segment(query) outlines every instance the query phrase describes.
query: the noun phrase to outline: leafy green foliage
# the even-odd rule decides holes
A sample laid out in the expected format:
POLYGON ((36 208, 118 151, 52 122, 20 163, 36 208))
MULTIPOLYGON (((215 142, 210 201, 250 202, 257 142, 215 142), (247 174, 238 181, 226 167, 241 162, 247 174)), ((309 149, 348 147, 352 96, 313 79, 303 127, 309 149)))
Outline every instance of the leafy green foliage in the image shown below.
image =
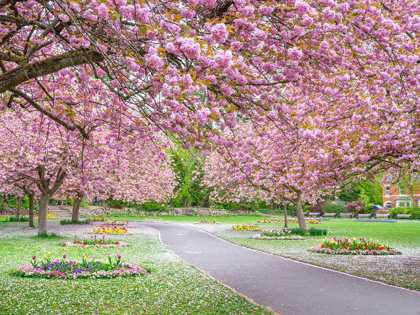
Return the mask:
POLYGON ((312 236, 318 236, 327 235, 328 230, 326 229, 320 229, 312 227, 308 230, 308 231, 311 237, 312 236))
POLYGON ((29 218, 27 217, 22 217, 22 216, 17 219, 15 219, 17 218, 12 216, 10 217, 9 217, 7 221, 12 222, 28 222, 29 220, 29 218))
POLYGON ((369 210, 371 205, 370 199, 368 195, 366 195, 365 190, 362 188, 359 195, 359 200, 363 203, 364 207, 364 211, 366 214, 369 210))
POLYGON ((352 183, 346 185, 341 188, 341 192, 339 194, 339 199, 344 201, 349 202, 360 200, 360 195, 363 189, 365 196, 366 194, 369 199, 370 204, 382 204, 382 187, 378 179, 373 181, 361 181, 356 183, 350 182, 352 183))
POLYGON ((171 202, 172 207, 203 206, 208 206, 210 190, 202 185, 202 181, 204 174, 203 169, 205 158, 197 149, 184 150, 179 145, 172 153, 171 163, 173 170, 176 174, 178 183, 174 191, 176 197, 171 202))
POLYGON ((296 228, 292 228, 290 229, 291 233, 291 234, 296 235, 304 236, 306 235, 306 231, 305 230, 301 228, 295 227, 296 228))
POLYGON ((346 210, 344 208, 344 207, 343 203, 339 202, 333 203, 331 201, 327 201, 324 206, 323 212, 326 213, 335 213, 337 214, 346 212, 346 210))
POLYGON ((397 208, 393 208, 389 209, 390 218, 395 219, 397 214, 410 214, 412 215, 412 219, 418 219, 420 216, 420 209, 419 207, 409 208, 399 207, 395 207, 397 208))
POLYGON ((85 220, 73 222, 74 221, 67 219, 63 219, 65 220, 60 220, 60 224, 63 225, 85 225, 90 224, 90 221, 89 220, 85 220))
POLYGON ((228 202, 230 203, 222 203, 216 206, 217 209, 236 210, 243 210, 258 211, 258 205, 252 204, 241 204, 233 202, 228 202))
POLYGON ((120 200, 108 200, 106 203, 106 204, 108 207, 113 208, 121 209, 126 206, 129 205, 125 202, 120 200))

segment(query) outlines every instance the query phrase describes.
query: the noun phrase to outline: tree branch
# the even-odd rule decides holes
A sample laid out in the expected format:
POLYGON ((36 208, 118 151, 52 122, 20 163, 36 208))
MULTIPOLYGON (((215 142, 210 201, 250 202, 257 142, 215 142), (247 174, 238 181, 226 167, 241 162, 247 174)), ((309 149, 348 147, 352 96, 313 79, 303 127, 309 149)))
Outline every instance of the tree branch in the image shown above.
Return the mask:
POLYGON ((41 60, 30 64, 19 66, 0 75, 0 93, 4 93, 5 91, 10 90, 20 84, 31 79, 53 73, 65 68, 95 62, 100 62, 104 60, 104 57, 99 53, 93 50, 87 50, 81 49, 79 50, 73 51, 41 60))
POLYGON ((75 124, 71 125, 62 120, 43 108, 34 101, 30 96, 25 93, 13 88, 9 90, 15 94, 15 96, 19 96, 23 98, 25 100, 37 110, 54 121, 63 126, 67 129, 73 131, 76 129, 78 129, 84 138, 89 139, 89 135, 86 132, 83 127, 80 126, 75 124))

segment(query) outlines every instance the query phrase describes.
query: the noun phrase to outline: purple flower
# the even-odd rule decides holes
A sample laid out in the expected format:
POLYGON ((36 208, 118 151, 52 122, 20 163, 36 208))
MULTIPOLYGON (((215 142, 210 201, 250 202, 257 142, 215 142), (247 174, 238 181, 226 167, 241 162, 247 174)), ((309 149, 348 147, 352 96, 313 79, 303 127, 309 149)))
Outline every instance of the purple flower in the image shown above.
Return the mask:
POLYGON ((36 258, 36 256, 33 256, 32 259, 35 260, 36 258))
POLYGON ((110 252, 107 253, 110 257, 111 253, 110 252))
POLYGON ((66 255, 63 255, 63 259, 66 259, 66 255))

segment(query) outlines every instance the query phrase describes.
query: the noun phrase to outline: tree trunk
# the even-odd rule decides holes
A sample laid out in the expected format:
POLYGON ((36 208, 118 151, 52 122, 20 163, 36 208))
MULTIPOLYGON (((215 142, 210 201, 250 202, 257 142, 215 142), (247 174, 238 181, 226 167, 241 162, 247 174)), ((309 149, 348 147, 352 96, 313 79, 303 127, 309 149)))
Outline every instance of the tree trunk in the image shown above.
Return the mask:
POLYGON ((299 223, 299 227, 307 231, 306 223, 305 221, 304 214, 302 209, 302 205, 299 197, 294 203, 295 209, 298 219, 299 223))
POLYGON ((287 205, 288 204, 284 203, 284 227, 287 228, 288 226, 287 210, 287 205))
POLYGON ((35 227, 34 224, 34 194, 32 193, 33 194, 28 194, 29 200, 29 227, 35 227))
POLYGON ((20 215, 21 204, 22 202, 22 197, 18 197, 18 203, 15 213, 15 217, 18 222, 20 215))
POLYGON ((39 204, 39 209, 38 228, 38 235, 42 234, 47 233, 47 229, 46 220, 48 203, 51 196, 51 195, 47 193, 43 193, 41 196, 39 204))
POLYGON ((270 209, 273 210, 274 210, 274 202, 272 198, 270 201, 270 209))
POLYGON ((189 198, 185 197, 183 199, 183 206, 186 207, 188 206, 188 199, 189 198))
POLYGON ((73 204, 72 217, 72 222, 77 222, 79 219, 79 214, 80 206, 82 199, 82 198, 78 199, 75 199, 73 204))

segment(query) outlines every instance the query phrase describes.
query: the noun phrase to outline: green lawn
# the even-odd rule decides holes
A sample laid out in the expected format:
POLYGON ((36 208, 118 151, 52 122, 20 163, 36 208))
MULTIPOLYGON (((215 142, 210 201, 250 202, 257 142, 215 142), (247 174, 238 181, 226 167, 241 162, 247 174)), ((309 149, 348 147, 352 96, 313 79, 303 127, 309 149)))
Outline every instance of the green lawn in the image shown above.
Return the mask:
POLYGON ((0 314, 151 314, 270 314, 196 269, 180 260, 159 242, 155 230, 147 228, 131 229, 137 234, 112 237, 130 244, 128 248, 111 249, 103 248, 92 248, 60 247, 59 243, 76 235, 84 235, 90 226, 60 226, 57 220, 48 220, 49 231, 66 237, 54 237, 46 238, 34 237, 36 230, 27 228, 27 222, 19 223, 0 222, 0 247, 1 251, 0 262, 0 314), (67 280, 24 278, 15 278, 10 275, 14 267, 29 263, 33 255, 41 257, 49 251, 54 258, 66 254, 69 259, 81 259, 84 252, 87 256, 95 255, 97 259, 105 258, 109 250, 113 254, 120 253, 125 261, 142 265, 153 270, 152 274, 144 277, 116 279, 87 279, 67 280))
MULTIPOLYGON (((389 245, 403 251, 403 255, 399 256, 346 256, 314 254, 307 251, 311 247, 321 244, 323 237, 308 237, 304 240, 255 240, 250 237, 257 232, 247 231, 229 231, 230 226, 239 223, 255 224, 262 216, 256 215, 248 216, 210 217, 188 217, 161 216, 164 222, 188 225, 203 229, 213 234, 236 244, 268 252, 301 261, 392 284, 420 291, 420 232, 420 221, 407 221, 401 220, 396 223, 368 222, 355 222, 349 219, 345 219, 322 221, 323 224, 307 225, 311 227, 328 229, 328 237, 343 236, 350 238, 357 237, 364 237, 379 240, 381 244, 389 245), (192 224, 202 219, 216 220, 220 224, 216 225, 198 224, 192 224)), ((265 229, 280 229, 283 224, 258 224, 265 229)), ((121 219, 132 219, 144 220, 146 217, 117 217, 121 219)), ((297 227, 297 224, 290 224, 289 227, 297 227)))

